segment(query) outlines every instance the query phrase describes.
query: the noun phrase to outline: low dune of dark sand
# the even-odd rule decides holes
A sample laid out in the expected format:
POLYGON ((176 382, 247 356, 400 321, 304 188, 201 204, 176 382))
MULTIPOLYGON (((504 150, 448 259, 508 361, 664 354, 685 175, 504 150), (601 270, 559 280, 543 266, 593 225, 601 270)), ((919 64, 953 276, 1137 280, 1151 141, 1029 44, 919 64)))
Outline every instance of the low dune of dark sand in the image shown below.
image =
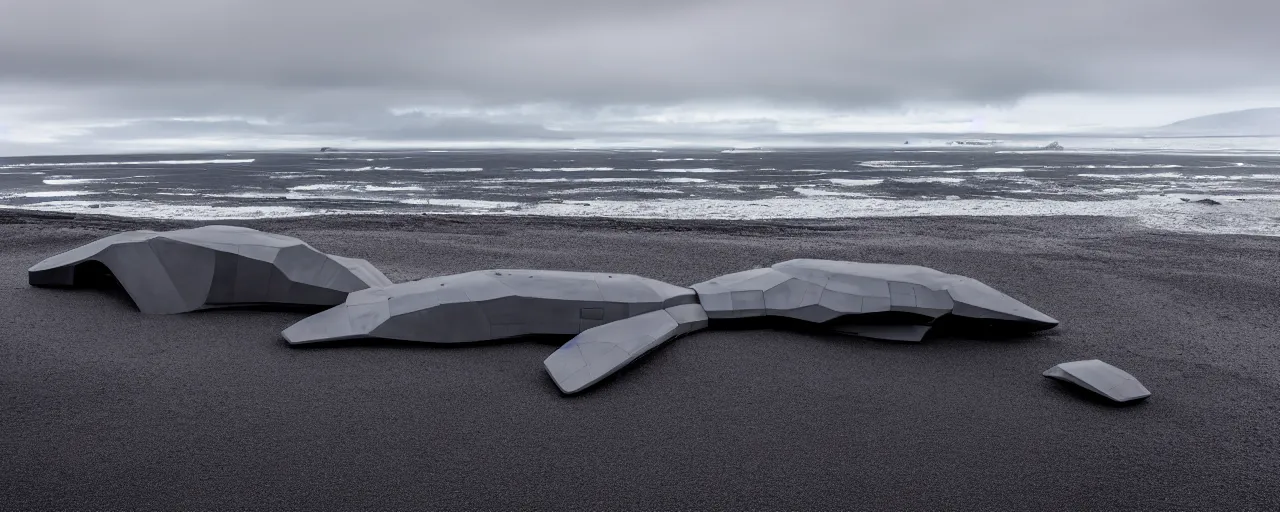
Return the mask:
POLYGON ((278 334, 306 312, 226 310, 167 316, 142 315, 120 291, 34 289, 26 283, 26 268, 46 257, 120 230, 193 225, 87 217, 3 213, 0 227, 0 509, 166 509, 738 509, 1097 510, 1110 509, 1277 510, 1280 495, 1280 238, 1190 235, 1142 231, 1118 220, 1079 218, 955 218, 854 220, 837 223, 718 223, 464 217, 349 217, 232 223, 298 236, 325 252, 369 259, 395 281, 501 267, 627 272, 683 284, 796 257, 918 264, 979 279, 1062 321, 1058 329, 1011 339, 941 334, 916 345, 779 329, 710 330, 675 340, 585 394, 564 398, 546 376, 541 361, 557 347, 547 340, 453 348, 392 344, 289 348, 278 334), (1154 394, 1148 401, 1127 407, 1111 407, 1039 375, 1055 363, 1100 358, 1137 376, 1154 394))

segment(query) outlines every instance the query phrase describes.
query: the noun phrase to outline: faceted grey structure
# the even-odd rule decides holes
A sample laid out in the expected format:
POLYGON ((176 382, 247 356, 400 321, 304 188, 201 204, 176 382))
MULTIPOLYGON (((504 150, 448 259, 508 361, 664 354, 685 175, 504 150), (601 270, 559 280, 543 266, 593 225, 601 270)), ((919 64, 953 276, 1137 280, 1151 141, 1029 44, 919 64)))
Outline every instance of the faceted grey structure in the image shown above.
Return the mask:
POLYGON ((367 261, 324 254, 295 238, 239 227, 214 225, 166 232, 132 231, 110 236, 44 260, 29 269, 29 283, 34 286, 75 286, 77 273, 88 262, 100 262, 119 282, 143 313, 168 314, 218 307, 267 304, 324 306, 342 303, 350 292, 376 286, 391 285, 390 281, 367 261))
POLYGON ((1134 377, 1125 371, 1099 360, 1084 360, 1059 364, 1045 371, 1043 376, 1074 384, 1117 402, 1127 402, 1148 398, 1151 393, 1134 377))
POLYGON ((705 327, 707 319, 777 316, 830 325, 836 331, 872 338, 920 342, 938 317, 949 314, 963 317, 1014 322, 1031 331, 1057 326, 1057 321, 973 279, 916 266, 859 263, 822 260, 800 259, 779 263, 770 267, 731 274, 691 286, 697 292, 700 307, 684 306, 680 316, 668 308, 667 315, 652 313, 585 331, 543 362, 558 387, 565 393, 576 393, 604 378, 651 349, 675 337, 705 327), (876 315, 883 313, 904 313, 916 316, 915 323, 876 315))
POLYGON ((654 348, 677 337, 707 327, 709 319, 778 316, 825 324, 840 332, 881 339, 920 341, 937 318, 947 315, 1018 323, 1029 331, 1057 326, 1057 321, 973 279, 915 266, 874 264, 819 260, 791 260, 767 268, 735 273, 685 288, 633 275, 531 270, 487 270, 440 277, 353 292, 341 305, 298 322, 282 333, 290 345, 369 338, 439 343, 465 343, 535 335, 576 335, 543 362, 561 392, 573 394, 593 385, 654 348), (885 318, 881 313, 908 314, 885 318))
POLYGON ((572 394, 591 386, 652 349, 674 338, 706 327, 709 319, 699 304, 685 304, 624 319, 586 330, 561 347, 544 361, 547 371, 562 392, 572 394))
POLYGON ((375 338, 436 343, 465 343, 534 335, 576 335, 592 328, 676 306, 697 303, 696 294, 693 290, 633 275, 557 271, 500 269, 471 272, 404 283, 352 293, 343 304, 303 320, 285 330, 282 335, 289 344, 299 344, 365 338, 375 338))
POLYGON ((692 286, 710 319, 779 316, 817 323, 828 323, 838 331, 874 338, 919 342, 927 332, 932 321, 944 315, 1013 322, 1030 330, 1046 329, 1058 325, 1056 320, 976 280, 919 266, 863 263, 796 258, 770 267, 729 274, 692 286), (919 316, 923 325, 862 324, 857 316, 877 313, 908 313, 919 316))

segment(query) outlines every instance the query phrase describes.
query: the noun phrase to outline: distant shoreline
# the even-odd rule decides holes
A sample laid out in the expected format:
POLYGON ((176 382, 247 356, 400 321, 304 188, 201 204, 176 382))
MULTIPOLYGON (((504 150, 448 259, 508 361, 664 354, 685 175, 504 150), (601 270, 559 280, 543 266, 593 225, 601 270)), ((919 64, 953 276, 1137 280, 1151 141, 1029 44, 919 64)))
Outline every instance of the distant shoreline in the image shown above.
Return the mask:
POLYGON ((358 152, 393 153, 431 153, 497 152, 516 153, 582 152, 730 152, 747 150, 778 151, 935 150, 962 152, 979 152, 1001 150, 1037 150, 1054 141, 1062 141, 1066 151, 1124 153, 1168 150, 1174 152, 1214 151, 1193 146, 1162 148, 1135 146, 1129 143, 1148 141, 1190 141, 1198 139, 1209 141, 1242 140, 1252 144, 1265 139, 1273 139, 1271 144, 1241 147, 1240 151, 1280 153, 1280 133, 1204 134, 1112 131, 1095 133, 1073 132, 1017 133, 856 132, 804 134, 757 140, 702 142, 680 142, 679 137, 660 144, 639 144, 625 141, 601 143, 549 141, 451 143, 437 144, 432 141, 402 145, 352 144, 345 147, 339 144, 322 153, 319 146, 236 147, 173 149, 136 147, 112 151, 70 149, 55 151, 0 154, 0 162, 12 159, 43 159, 73 157, 145 155, 198 156, 237 154, 338 154, 358 152), (964 140, 994 140, 995 145, 967 145, 955 143, 964 140))

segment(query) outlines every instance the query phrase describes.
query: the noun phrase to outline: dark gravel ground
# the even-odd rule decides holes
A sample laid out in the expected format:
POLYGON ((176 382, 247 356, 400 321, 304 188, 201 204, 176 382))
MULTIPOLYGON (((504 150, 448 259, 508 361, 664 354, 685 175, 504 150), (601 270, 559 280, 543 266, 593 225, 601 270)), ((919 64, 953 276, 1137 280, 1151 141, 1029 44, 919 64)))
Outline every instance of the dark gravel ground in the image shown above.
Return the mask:
POLYGON ((278 333, 306 312, 227 310, 168 316, 142 315, 119 291, 31 289, 24 270, 41 259, 119 230, 176 227, 190 224, 0 212, 0 509, 93 510, 132 509, 762 509, 1075 510, 1134 509, 1275 510, 1280 507, 1280 238, 1175 234, 1138 230, 1121 220, 1090 218, 984 218, 874 219, 818 223, 719 223, 475 217, 351 217, 236 223, 300 237, 326 252, 369 259, 395 281, 487 268, 513 267, 628 272, 682 284, 795 257, 920 264, 979 279, 1061 320, 1057 329, 1014 340, 941 335, 920 344, 899 344, 783 329, 714 329, 676 340, 586 394, 561 397, 540 364, 557 346, 538 340, 451 348, 395 344, 290 349, 278 333), (1136 406, 1110 407, 1039 375, 1057 362, 1100 357, 1136 375, 1154 394, 1136 406))

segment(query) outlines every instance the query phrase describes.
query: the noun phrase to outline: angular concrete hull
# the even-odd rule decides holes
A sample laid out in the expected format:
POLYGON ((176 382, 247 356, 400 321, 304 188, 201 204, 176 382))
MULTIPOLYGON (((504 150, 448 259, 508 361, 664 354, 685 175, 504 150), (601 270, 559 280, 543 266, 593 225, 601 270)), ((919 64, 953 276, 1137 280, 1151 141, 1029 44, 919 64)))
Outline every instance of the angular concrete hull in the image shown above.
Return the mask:
POLYGON ((575 336, 543 362, 549 374, 563 393, 575 393, 590 387, 663 343, 707 326, 709 319, 775 316, 826 324, 840 332, 879 339, 921 341, 935 319, 945 315, 1012 322, 1030 330, 1053 328, 1057 321, 977 281, 921 267, 814 260, 791 260, 767 268, 735 273, 685 288, 633 275, 508 269, 476 271, 353 292, 343 304, 298 322, 281 333, 293 345, 356 339, 383 339, 448 344, 496 340, 531 335, 568 335, 575 336), (883 318, 884 313, 902 314, 908 317, 883 318))
POLYGON ((87 271, 90 261, 102 265, 122 286, 142 312, 156 314, 180 313, 209 308, 264 304, 325 306, 342 303, 350 292, 392 283, 367 261, 327 255, 294 238, 232 226, 206 226, 199 228, 166 232, 134 231, 114 235, 44 260, 29 269, 29 283, 34 286, 76 286, 78 273, 87 271))
POLYGON ((1047 329, 1058 325, 1056 320, 976 280, 919 266, 861 263, 825 260, 797 259, 776 264, 771 267, 738 272, 693 285, 709 318, 718 319, 776 316, 816 323, 830 323, 839 331, 871 338, 920 341, 934 320, 944 315, 1009 322, 1031 330, 1047 329), (916 323, 858 325, 859 316, 887 314, 894 313, 917 318, 916 323))
POLYGON ((353 293, 343 304, 297 323, 284 331, 283 336, 291 345, 364 338, 450 344, 496 340, 531 335, 575 335, 594 327, 679 305, 696 303, 696 295, 692 290, 645 278, 624 274, 499 269, 473 272, 414 281, 353 293))

